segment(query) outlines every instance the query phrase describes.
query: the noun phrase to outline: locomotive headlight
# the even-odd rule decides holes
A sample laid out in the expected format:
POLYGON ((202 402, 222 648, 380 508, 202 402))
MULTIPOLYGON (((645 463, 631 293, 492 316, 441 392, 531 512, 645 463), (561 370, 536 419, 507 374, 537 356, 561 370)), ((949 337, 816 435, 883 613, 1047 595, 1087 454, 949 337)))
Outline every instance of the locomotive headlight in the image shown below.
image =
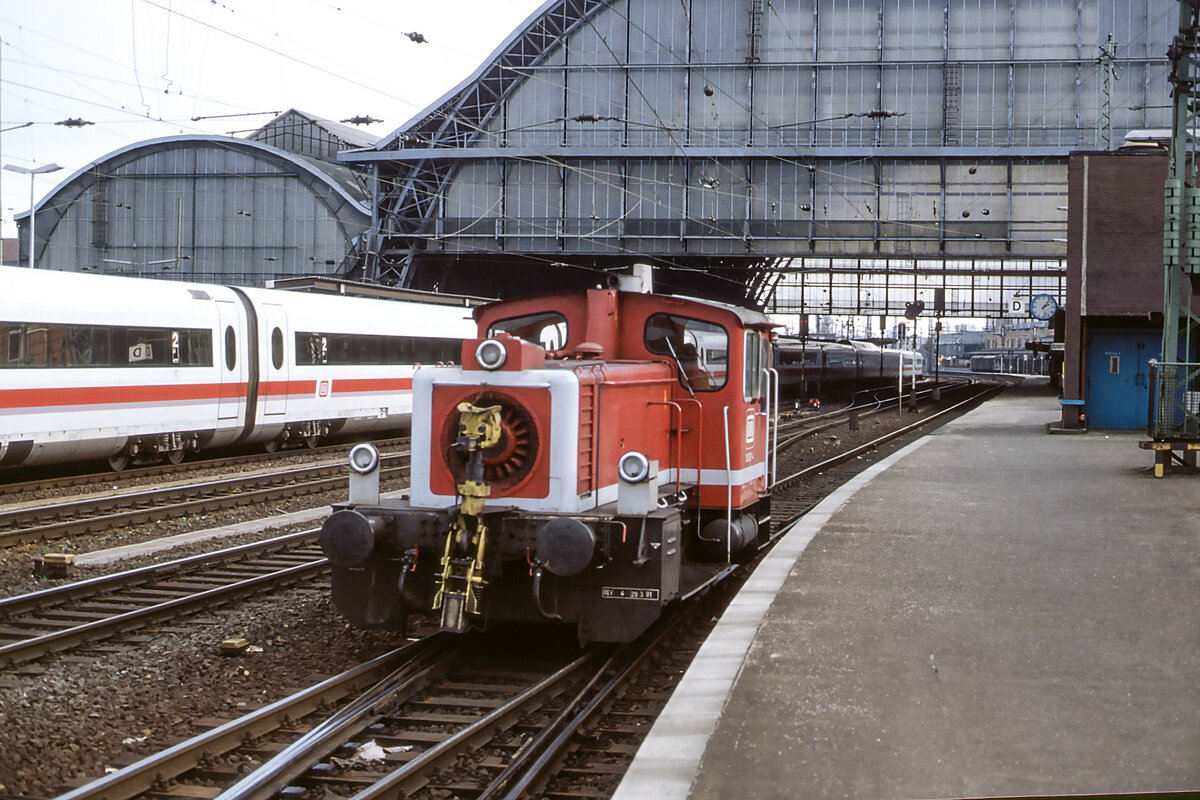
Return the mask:
POLYGON ((379 461, 379 455, 377 449, 369 443, 361 443, 352 448, 349 455, 349 466, 355 472, 361 475, 367 475, 377 468, 379 461))
POLYGON ((618 463, 618 470, 621 478, 630 483, 640 483, 648 477, 650 469, 649 461, 645 455, 636 451, 630 451, 621 456, 618 463))
POLYGON ((501 342, 494 339, 489 339, 479 344, 475 352, 476 361, 485 369, 490 370, 498 369, 505 363, 507 354, 504 346, 501 342))
POLYGON ((379 453, 372 444, 362 443, 353 447, 349 455, 349 464, 351 471, 349 478, 349 501, 356 505, 377 505, 380 501, 380 484, 379 453))

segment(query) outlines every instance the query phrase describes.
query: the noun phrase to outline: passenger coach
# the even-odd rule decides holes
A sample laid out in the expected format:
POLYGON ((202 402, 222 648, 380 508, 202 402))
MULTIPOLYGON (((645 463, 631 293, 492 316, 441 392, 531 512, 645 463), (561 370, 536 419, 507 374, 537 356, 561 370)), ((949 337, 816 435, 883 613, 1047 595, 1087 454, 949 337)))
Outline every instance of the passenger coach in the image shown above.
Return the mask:
POLYGON ((181 460, 187 452, 251 442, 272 450, 279 446, 316 445, 321 438, 337 434, 356 435, 403 428, 410 418, 412 374, 419 366, 457 360, 461 341, 473 331, 468 309, 455 306, 0 267, 0 460, 0 467, 105 459, 118 471, 134 460, 181 460))

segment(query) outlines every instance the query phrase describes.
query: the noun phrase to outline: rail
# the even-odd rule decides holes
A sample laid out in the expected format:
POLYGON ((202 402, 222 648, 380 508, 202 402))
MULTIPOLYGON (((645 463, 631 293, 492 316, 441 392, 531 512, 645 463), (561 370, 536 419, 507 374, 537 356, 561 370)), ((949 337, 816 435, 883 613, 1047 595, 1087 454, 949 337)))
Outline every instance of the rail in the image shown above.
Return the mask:
MULTIPOLYGON (((873 414, 891 410, 888 405, 898 398, 888 389, 874 391, 870 399, 865 401, 856 400, 849 406, 832 411, 799 419, 779 426, 786 434, 782 444, 777 444, 777 449, 788 447, 800 439, 810 436, 825 430, 845 424, 848 417, 854 414, 869 416, 873 414)), ((934 390, 952 391, 968 387, 973 384, 969 382, 943 382, 940 386, 928 385, 917 391, 917 398, 931 398, 934 390)))
POLYGON ((1000 387, 985 387, 972 396, 917 421, 890 432, 876 439, 844 452, 778 480, 772 485, 772 489, 785 486, 809 475, 821 472, 831 467, 852 459, 863 453, 876 449, 879 445, 908 434, 936 420, 959 412, 969 405, 980 402, 1004 390, 1000 387))
POLYGON ((249 738, 271 733, 290 721, 299 719, 328 704, 342 702, 349 695, 374 687, 367 695, 377 694, 383 686, 395 689, 412 678, 429 673, 443 656, 444 637, 437 635, 404 646, 364 664, 171 747, 60 796, 55 800, 129 800, 181 775, 202 762, 206 757, 231 752, 249 738))
MULTIPOLYGON (((276 451, 275 453, 258 453, 200 459, 179 464, 165 464, 142 466, 130 471, 114 472, 110 469, 74 474, 64 474, 64 465, 52 465, 31 468, 38 474, 45 474, 46 478, 14 482, 0 482, 0 499, 25 494, 36 494, 49 483, 57 489, 69 487, 84 487, 104 481, 179 476, 207 470, 222 472, 257 464, 270 464, 302 455, 310 461, 314 458, 328 458, 330 464, 343 464, 348 444, 340 443, 332 445, 324 445, 314 449, 276 451)), ((408 445, 407 437, 379 440, 374 443, 380 450, 396 445, 408 445)), ((0 471, 0 481, 29 472, 24 468, 14 468, 7 471, 0 471)))
POLYGON ((101 640, 247 596, 305 580, 328 569, 328 561, 315 546, 270 559, 251 567, 255 574, 227 573, 213 579, 224 582, 217 585, 192 578, 197 569, 263 555, 316 538, 316 530, 282 538, 292 540, 286 545, 261 543, 111 576, 7 599, 0 604, 5 642, 0 643, 0 664, 11 666, 101 640), (74 622, 62 628, 63 603, 84 603, 83 609, 69 613, 74 622), (136 596, 122 596, 119 591, 135 591, 136 596), (49 616, 43 618, 37 613, 49 608, 49 616), (160 599, 163 593, 177 595, 165 600, 160 599), (100 594, 106 595, 100 603, 93 598, 100 594), (145 593, 147 585, 156 589, 154 593, 145 593))
MULTIPOLYGON (((77 534, 97 532, 169 518, 214 511, 234 507, 343 489, 345 484, 345 464, 332 464, 227 478, 182 486, 161 487, 138 492, 70 500, 55 504, 0 510, 0 548, 77 534), (48 518, 69 518, 58 521, 42 521, 48 518)), ((383 460, 392 472, 408 468, 408 452, 386 456, 383 460)))
POLYGON ((315 540, 320 530, 314 529, 162 563, 74 582, 25 594, 0 599, 0 618, 27 612, 34 609, 89 598, 134 586, 143 586, 150 582, 212 566, 275 552, 315 540))

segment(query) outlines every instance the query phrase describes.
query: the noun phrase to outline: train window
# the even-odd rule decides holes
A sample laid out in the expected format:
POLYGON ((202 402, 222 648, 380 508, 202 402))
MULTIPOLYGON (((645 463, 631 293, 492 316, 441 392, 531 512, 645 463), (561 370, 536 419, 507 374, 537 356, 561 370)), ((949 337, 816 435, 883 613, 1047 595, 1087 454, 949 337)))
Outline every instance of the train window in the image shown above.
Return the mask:
POLYGON ((186 347, 183 363, 188 366, 196 366, 211 367, 213 363, 213 332, 207 329, 193 329, 185 331, 181 331, 186 347))
POLYGON ((298 332, 295 336, 296 363, 304 365, 408 365, 416 363, 427 364, 457 361, 461 352, 461 340, 435 337, 410 337, 310 332, 298 332))
POLYGON ((680 382, 694 391, 714 391, 722 388, 727 381, 729 337, 725 329, 715 323, 661 313, 650 316, 645 326, 644 343, 649 352, 669 356, 680 369, 680 382))
POLYGON ((295 338, 295 356, 297 364, 316 365, 328 363, 329 346, 327 337, 318 333, 306 333, 296 333, 295 338))
POLYGON ((567 345, 569 333, 566 318, 558 312, 539 312, 539 313, 506 319, 494 323, 489 327, 488 336, 493 337, 500 333, 505 333, 540 346, 549 351, 561 350, 567 345))
POLYGON ((225 330, 225 362, 227 370, 232 371, 236 365, 236 336, 232 326, 227 326, 225 330))
POLYGON ((284 341, 282 331, 277 327, 273 329, 271 338, 272 362, 274 369, 278 370, 282 369, 284 360, 284 341))
POLYGON ((0 333, 6 340, 0 367, 13 368, 96 368, 162 366, 212 366, 211 332, 206 329, 175 329, 121 326, 79 325, 58 323, 0 323, 0 333))

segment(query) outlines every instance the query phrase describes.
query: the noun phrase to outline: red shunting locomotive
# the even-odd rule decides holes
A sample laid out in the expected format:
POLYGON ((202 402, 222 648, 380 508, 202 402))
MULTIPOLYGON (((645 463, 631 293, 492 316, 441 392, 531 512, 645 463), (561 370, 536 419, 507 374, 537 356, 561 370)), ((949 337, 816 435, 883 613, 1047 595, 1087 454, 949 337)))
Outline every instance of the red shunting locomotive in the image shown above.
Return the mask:
POLYGON ((332 588, 335 605, 357 627, 403 630, 408 612, 440 611, 443 630, 458 631, 500 620, 553 621, 577 625, 580 641, 630 641, 660 616, 663 605, 697 591, 766 541, 769 524, 769 458, 776 382, 769 364, 772 322, 762 313, 713 302, 618 289, 593 289, 497 302, 475 309, 480 338, 464 342, 461 366, 423 368, 415 374, 409 496, 380 498, 377 456, 368 444, 352 450, 350 498, 324 523, 320 543, 333 564, 332 588))

